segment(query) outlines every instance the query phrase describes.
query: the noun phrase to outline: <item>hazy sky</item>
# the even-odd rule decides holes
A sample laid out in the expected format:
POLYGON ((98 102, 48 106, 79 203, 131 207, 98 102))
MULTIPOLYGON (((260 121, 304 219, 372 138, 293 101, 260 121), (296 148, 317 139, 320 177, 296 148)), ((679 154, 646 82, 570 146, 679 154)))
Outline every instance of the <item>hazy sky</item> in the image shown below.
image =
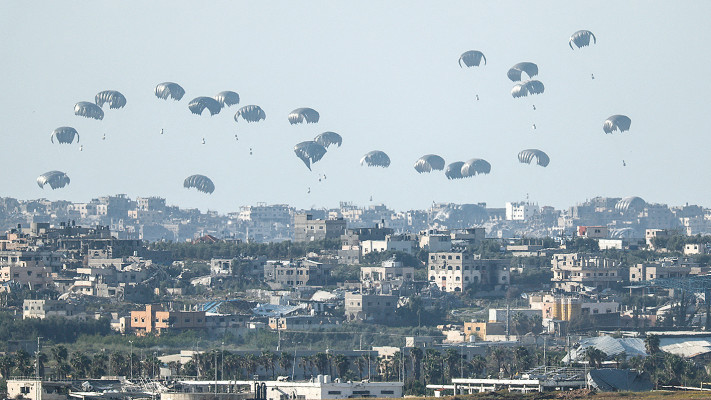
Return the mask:
POLYGON ((709 1, 356 1, 5 1, 0 4, 0 146, 4 155, 0 196, 86 201, 101 195, 124 193, 134 196, 163 196, 170 204, 229 212, 256 202, 286 203, 299 207, 335 207, 341 199, 365 206, 371 200, 399 209, 426 208, 433 202, 486 203, 494 207, 527 198, 542 205, 565 207, 594 196, 640 196, 649 201, 678 205, 686 202, 711 206, 708 120, 711 110, 708 98, 711 30, 709 1), (426 153, 440 154, 447 163, 482 157, 492 164, 492 174, 449 182, 442 172, 419 175, 413 168, 414 160, 426 153), (520 61, 536 62, 546 91, 541 95, 512 99, 506 71, 520 61), (329 130, 343 135, 343 147, 332 147, 310 172, 293 153, 293 145, 329 130), (77 101, 93 101, 96 92, 117 89, 128 98, 125 109, 106 110, 103 122, 75 116, 72 108, 77 101), (214 116, 191 114, 186 106, 193 97, 213 95, 226 89, 240 93, 241 103, 214 116), (35 177, 54 169, 67 172, 72 183, 61 190, 39 189, 35 177), (183 178, 198 173, 211 177, 217 188, 211 196, 182 188, 183 178), (187 93, 179 103, 154 97, 155 85, 170 80, 183 85, 187 93), (552 161, 547 168, 517 163, 518 151, 536 147, 548 153, 552 161), (289 125, 286 115, 297 107, 313 107, 321 113, 319 124, 289 125), (75 126, 84 146, 51 144, 50 133, 59 126, 75 126), (259 104, 268 116, 264 122, 250 124, 232 119, 239 106, 259 104), (602 122, 612 114, 626 114, 633 120, 630 132, 605 135, 602 122), (386 151, 393 162, 388 169, 360 167, 360 156, 374 149, 386 151), (597 45, 572 51, 568 46, 569 35, 582 28, 597 35, 597 45), (457 61, 462 51, 482 50, 489 64, 478 68, 459 68, 457 61))

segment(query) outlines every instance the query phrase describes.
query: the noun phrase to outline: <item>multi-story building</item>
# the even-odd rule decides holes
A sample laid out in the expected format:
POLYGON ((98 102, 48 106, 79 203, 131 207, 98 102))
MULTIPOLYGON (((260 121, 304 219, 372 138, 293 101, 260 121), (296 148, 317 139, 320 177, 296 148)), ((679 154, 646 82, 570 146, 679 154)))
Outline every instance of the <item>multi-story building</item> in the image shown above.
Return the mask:
POLYGON ((398 300, 398 296, 390 295, 381 295, 357 293, 352 293, 348 292, 345 296, 345 314, 347 321, 363 321, 381 323, 392 320, 395 316, 398 300))
POLYGON ((373 252, 399 251, 414 255, 415 241, 412 235, 402 234, 397 235, 386 235, 383 240, 361 240, 360 245, 363 256, 373 252))
POLYGON ((452 246, 452 239, 450 231, 442 230, 436 230, 432 229, 421 233, 419 240, 419 248, 432 252, 446 252, 451 250, 452 246))
MULTIPOLYGON (((0 267, 0 282, 12 282, 23 286, 27 286, 32 290, 50 289, 54 287, 50 269, 40 263, 38 264, 31 261, 20 261, 12 265, 0 267)), ((5 287, 1 286, 0 291, 5 287)))
POLYGON ((527 202, 507 202, 505 206, 506 212, 506 220, 525 221, 531 218, 535 215, 539 213, 539 209, 538 205, 527 202))
POLYGON ((551 261, 553 276, 552 280, 556 289, 568 292, 580 291, 585 287, 592 287, 600 289, 611 287, 623 282, 624 278, 621 273, 620 265, 618 261, 598 256, 581 253, 568 253, 566 254, 554 254, 551 261))
POLYGON ((578 236, 583 238, 602 239, 609 237, 609 228, 606 226, 578 226, 578 236))
POLYGON ((188 329, 205 329, 207 325, 205 311, 165 311, 161 305, 146 305, 145 311, 131 311, 130 324, 131 329, 138 335, 143 335, 151 333, 159 334, 167 330, 176 331, 188 329))
POLYGON ((264 267, 264 277, 265 281, 275 283, 287 288, 295 288, 307 286, 317 286, 326 285, 332 269, 332 265, 319 262, 307 259, 287 261, 268 261, 264 267))
POLYGON ((474 254, 467 252, 437 252, 429 254, 428 267, 428 280, 447 292, 461 292, 471 284, 491 286, 495 289, 500 289, 509 284, 509 260, 487 259, 480 259, 474 254))
POLYGON ((42 319, 49 317, 74 318, 85 318, 84 308, 64 301, 56 300, 29 300, 27 299, 23 301, 23 319, 33 318, 42 319))
POLYGON ((695 263, 681 262, 677 259, 668 259, 650 263, 643 263, 637 264, 629 268, 629 282, 642 282, 656 279, 675 278, 680 278, 695 274, 701 273, 701 268, 695 263))
POLYGON ((327 239, 338 239, 346 232, 346 222, 343 218, 335 219, 314 219, 312 214, 297 214, 294 218, 294 242, 317 241, 327 239))
POLYGON ((397 280, 404 281, 414 281, 414 267, 407 267, 401 262, 392 259, 382 262, 381 266, 361 267, 361 282, 368 284, 373 284, 388 281, 393 281, 397 280))
POLYGON ((269 327, 274 330, 303 330, 327 328, 331 328, 336 326, 339 322, 333 317, 324 316, 318 315, 297 315, 299 316, 269 317, 269 327))

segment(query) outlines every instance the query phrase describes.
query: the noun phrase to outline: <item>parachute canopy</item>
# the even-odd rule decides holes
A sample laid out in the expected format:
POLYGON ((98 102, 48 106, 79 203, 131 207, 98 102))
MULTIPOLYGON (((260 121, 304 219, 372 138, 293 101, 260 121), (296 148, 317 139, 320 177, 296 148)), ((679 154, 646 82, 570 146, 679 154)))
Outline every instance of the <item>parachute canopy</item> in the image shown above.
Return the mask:
POLYGON ((462 179, 463 177, 462 172, 462 168, 464 164, 464 162, 458 161, 456 162, 451 163, 446 167, 445 172, 445 176, 449 179, 462 179))
POLYGON ((612 115, 604 122, 603 129, 605 133, 612 133, 617 130, 621 132, 628 131, 631 125, 631 119, 624 115, 612 115))
POLYGON ((82 116, 87 118, 91 118, 99 120, 102 120, 104 116, 104 112, 97 104, 89 102, 77 102, 74 107, 74 111, 75 115, 82 116))
POLYGON ((315 137, 314 141, 324 147, 328 148, 330 145, 335 144, 340 147, 342 143, 342 136, 337 133, 328 131, 322 133, 315 137))
POLYGON ((186 178, 183 185, 186 188, 194 188, 201 192, 211 194, 215 189, 214 184, 211 179, 203 175, 193 175, 186 178))
POLYGON ((266 114, 259 106, 255 105, 248 105, 240 108, 236 113, 234 118, 236 122, 240 116, 247 122, 257 122, 266 118, 266 114))
POLYGON ((79 143, 79 135, 75 128, 69 127, 59 127, 54 130, 51 135, 51 141, 53 144, 56 137, 58 143, 67 144, 71 144, 74 140, 75 135, 79 143))
POLYGON ((528 96, 530 94, 540 94, 544 92, 544 87, 543 83, 537 80, 531 80, 515 84, 511 91, 512 97, 516 98, 528 96))
POLYGON ((526 149, 519 152, 518 157, 520 163, 525 163, 529 164, 535 159, 537 164, 543 167, 545 167, 549 164, 550 160, 549 156, 544 152, 540 150, 536 149, 526 149))
POLYGON ((210 115, 214 115, 219 113, 222 107, 222 106, 218 101, 213 98, 209 97, 202 96, 194 99, 190 102, 188 106, 190 110, 193 114, 201 115, 206 108, 210 111, 210 115))
POLYGON ((168 99, 169 97, 176 101, 181 100, 185 93, 185 91, 179 84, 172 82, 164 82, 157 85, 155 89, 155 93, 156 97, 163 99, 168 99))
POLYGON ((214 97, 222 107, 226 106, 230 106, 234 105, 239 104, 240 98, 237 92, 230 91, 224 91, 219 93, 214 97))
POLYGON ((95 97, 95 102, 99 107, 103 107, 104 103, 108 103, 110 109, 114 109, 123 108, 126 104, 126 99, 124 95, 117 91, 113 90, 107 90, 98 93, 95 97))
POLYGON ((465 51, 459 58, 459 64, 461 68, 463 63, 468 67, 479 66, 482 60, 484 61, 484 65, 486 65, 486 59, 483 53, 479 51, 475 50, 465 51))
POLYGON ((52 189, 62 188, 70 183, 70 179, 64 172, 58 171, 50 171, 40 175, 37 179, 37 183, 40 188, 44 188, 44 185, 48 184, 52 189))
POLYGON ((314 141, 304 141, 294 146, 294 151, 298 158, 302 160, 309 170, 311 170, 311 164, 316 162, 320 160, 326 153, 326 148, 322 145, 314 141))
POLYGON ((596 39, 593 33, 587 30, 579 30, 571 35, 569 41, 569 45, 572 50, 573 48, 573 43, 579 48, 587 46, 590 44, 590 39, 593 38, 593 44, 596 44, 596 39))
POLYGON ((538 66, 531 62, 523 62, 516 64, 510 68, 507 74, 510 80, 515 81, 521 81, 522 73, 525 72, 530 79, 538 74, 538 66))
POLYGON ((366 164, 367 166, 388 167, 390 164, 390 158, 385 152, 377 150, 369 152, 362 157, 360 161, 360 165, 366 164))
POLYGON ((415 162, 414 166, 415 170, 419 173, 430 172, 433 170, 443 170, 445 165, 445 160, 441 157, 437 155, 432 154, 428 154, 421 157, 415 162))
POLYGON ((462 177, 471 177, 480 174, 486 174, 490 173, 491 167, 490 163, 483 159, 473 158, 464 163, 461 168, 461 173, 462 177))
POLYGON ((297 108, 291 112, 288 116, 289 123, 293 125, 304 122, 309 123, 317 123, 319 120, 319 113, 315 110, 311 108, 297 108))

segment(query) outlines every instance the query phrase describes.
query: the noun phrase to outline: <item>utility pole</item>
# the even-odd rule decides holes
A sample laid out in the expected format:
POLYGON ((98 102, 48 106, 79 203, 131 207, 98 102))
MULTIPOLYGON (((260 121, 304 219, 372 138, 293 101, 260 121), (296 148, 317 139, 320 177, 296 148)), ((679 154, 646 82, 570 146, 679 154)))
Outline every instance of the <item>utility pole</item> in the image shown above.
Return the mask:
POLYGON ((39 336, 37 338, 37 345, 36 358, 36 362, 35 377, 38 378, 39 378, 39 367, 40 347, 40 339, 43 337, 39 336))
POLYGON ((133 341, 131 340, 129 340, 130 346, 130 376, 132 381, 133 379, 133 360, 132 362, 133 354, 132 347, 133 341))

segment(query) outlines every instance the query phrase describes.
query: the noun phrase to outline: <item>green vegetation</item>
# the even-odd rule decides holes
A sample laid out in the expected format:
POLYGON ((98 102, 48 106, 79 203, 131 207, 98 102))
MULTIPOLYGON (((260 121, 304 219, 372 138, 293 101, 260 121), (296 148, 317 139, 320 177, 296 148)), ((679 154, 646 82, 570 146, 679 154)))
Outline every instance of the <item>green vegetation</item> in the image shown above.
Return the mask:
POLYGON ((306 242, 295 242, 287 241, 275 243, 241 243, 227 242, 205 243, 173 242, 154 242, 149 245, 149 250, 158 250, 171 251, 173 259, 184 260, 201 260, 208 261, 213 258, 225 258, 250 257, 265 256, 270 259, 303 257, 310 252, 317 252, 321 250, 337 250, 340 246, 340 240, 333 239, 320 241, 306 242))

